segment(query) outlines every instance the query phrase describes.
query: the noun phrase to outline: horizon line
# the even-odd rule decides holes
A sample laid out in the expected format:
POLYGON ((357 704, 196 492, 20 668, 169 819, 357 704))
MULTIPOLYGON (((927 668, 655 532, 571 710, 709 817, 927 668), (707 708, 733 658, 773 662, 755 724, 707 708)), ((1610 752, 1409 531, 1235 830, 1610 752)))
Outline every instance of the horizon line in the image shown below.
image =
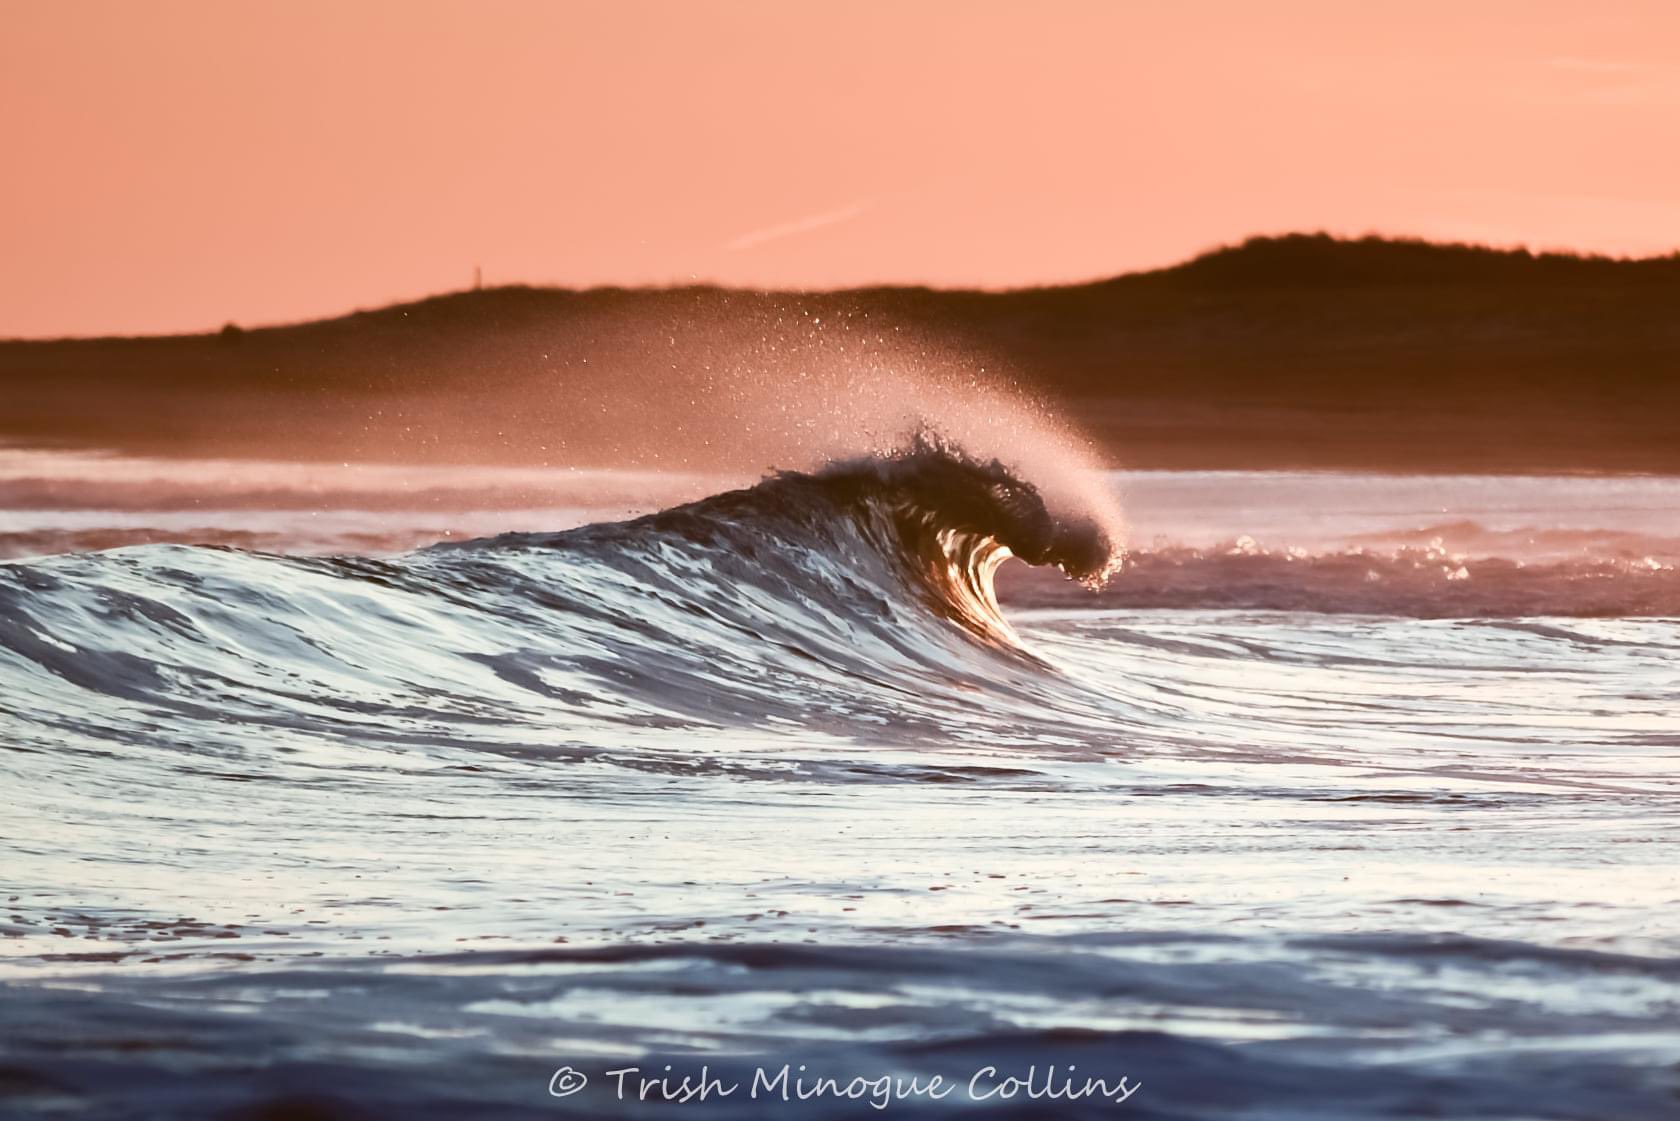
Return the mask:
POLYGON ((1320 241, 1343 245, 1371 244, 1481 253, 1489 255, 1590 264, 1642 264, 1680 261, 1680 246, 1666 252, 1635 255, 1569 248, 1436 239, 1421 235, 1372 232, 1353 234, 1316 230, 1291 230, 1282 232, 1249 234, 1238 240, 1217 243, 1166 264, 1061 281, 1005 285, 945 284, 889 280, 831 287, 811 286, 761 286, 706 279, 587 284, 532 280, 483 285, 480 266, 473 266, 474 281, 460 288, 445 289, 307 318, 247 323, 232 319, 198 330, 127 334, 114 333, 37 336, 0 336, 0 345, 203 338, 221 334, 282 330, 346 320, 457 297, 516 291, 564 292, 582 295, 610 293, 671 293, 687 291, 709 291, 755 295, 821 296, 894 292, 1001 295, 1079 289, 1172 272, 1209 259, 1270 243, 1320 241))

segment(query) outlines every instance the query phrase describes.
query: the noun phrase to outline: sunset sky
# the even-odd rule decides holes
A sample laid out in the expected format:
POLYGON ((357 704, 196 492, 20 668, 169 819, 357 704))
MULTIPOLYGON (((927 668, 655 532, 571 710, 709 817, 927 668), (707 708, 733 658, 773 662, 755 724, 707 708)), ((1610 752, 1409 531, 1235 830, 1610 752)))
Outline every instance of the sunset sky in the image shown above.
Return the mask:
POLYGON ((888 281, 997 286, 1081 279, 1163 264, 1252 233, 1321 228, 1642 254, 1680 247, 1680 6, 1663 2, 1329 3, 645 2, 311 0, 95 3, 0 0, 0 336, 167 332, 308 318, 469 285, 476 265, 489 283, 720 283, 812 287, 888 281))

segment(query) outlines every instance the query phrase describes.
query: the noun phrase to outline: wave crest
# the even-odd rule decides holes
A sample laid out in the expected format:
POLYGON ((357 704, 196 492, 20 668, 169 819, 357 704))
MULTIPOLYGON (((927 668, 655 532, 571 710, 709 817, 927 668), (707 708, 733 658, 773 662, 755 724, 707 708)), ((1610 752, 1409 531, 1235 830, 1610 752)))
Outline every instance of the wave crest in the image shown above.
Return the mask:
MULTIPOLYGON (((900 451, 834 462, 815 472, 780 471, 753 487, 723 493, 627 522, 595 525, 549 535, 513 534, 481 541, 438 546, 440 550, 537 545, 604 556, 674 538, 705 546, 715 565, 750 560, 758 571, 734 573, 782 596, 831 598, 835 588, 873 583, 864 570, 880 565, 925 608, 987 641, 1013 645, 1013 633, 1000 612, 993 580, 999 565, 1012 556, 1038 567, 1053 567, 1075 580, 1098 585, 1117 569, 1122 559, 1114 510, 1082 505, 1076 493, 1050 496, 997 460, 982 461, 931 436, 919 435, 900 451), (793 553, 845 574, 819 591, 808 564, 788 564, 793 553)), ((831 610, 853 610, 857 604, 828 603, 831 610)))
POLYGON ((997 459, 982 463, 957 450, 920 438, 910 449, 891 456, 859 459, 832 465, 811 477, 784 472, 766 486, 800 486, 805 478, 849 516, 863 521, 876 541, 928 595, 934 610, 987 637, 1010 633, 997 605, 994 572, 1012 555, 1036 567, 1055 567, 1074 580, 1099 584, 1118 567, 1123 553, 1097 513, 1055 514, 1036 484, 1019 479, 997 459))

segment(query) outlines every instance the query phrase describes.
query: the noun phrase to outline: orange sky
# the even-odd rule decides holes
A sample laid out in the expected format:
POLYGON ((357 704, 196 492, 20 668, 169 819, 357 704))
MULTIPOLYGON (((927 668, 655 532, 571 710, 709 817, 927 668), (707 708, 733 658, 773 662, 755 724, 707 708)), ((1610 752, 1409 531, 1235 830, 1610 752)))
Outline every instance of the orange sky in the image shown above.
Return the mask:
POLYGON ((353 0, 74 2, 0 0, 0 336, 174 331, 311 317, 467 285, 477 263, 488 282, 623 283, 689 281, 808 286, 904 281, 995 286, 1083 278, 1159 264, 1250 233, 1326 227, 1645 254, 1680 247, 1680 5, 1667 2, 1118 2, 633 2, 353 0))

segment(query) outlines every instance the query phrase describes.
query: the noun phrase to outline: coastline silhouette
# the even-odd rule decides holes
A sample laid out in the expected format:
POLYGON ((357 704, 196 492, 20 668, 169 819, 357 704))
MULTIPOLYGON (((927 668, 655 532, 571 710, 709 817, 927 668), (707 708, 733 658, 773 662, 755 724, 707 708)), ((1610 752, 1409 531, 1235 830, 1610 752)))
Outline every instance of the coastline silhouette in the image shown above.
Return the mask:
POLYGON ((1680 472, 1671 421, 1680 399, 1673 357, 1680 345, 1680 257, 1614 259, 1390 239, 1292 235, 1256 238, 1170 268, 1085 284, 1000 291, 883 287, 830 292, 772 292, 704 287, 575 290, 521 286, 468 290, 326 320, 266 328, 234 323, 198 336, 0 341, 0 441, 26 446, 107 447, 134 454, 477 463, 571 462, 599 466, 730 468, 767 451, 738 433, 764 426, 775 397, 844 370, 833 393, 883 372, 940 367, 949 380, 1005 381, 1078 420, 1110 463, 1139 468, 1340 468, 1413 471, 1680 472))

